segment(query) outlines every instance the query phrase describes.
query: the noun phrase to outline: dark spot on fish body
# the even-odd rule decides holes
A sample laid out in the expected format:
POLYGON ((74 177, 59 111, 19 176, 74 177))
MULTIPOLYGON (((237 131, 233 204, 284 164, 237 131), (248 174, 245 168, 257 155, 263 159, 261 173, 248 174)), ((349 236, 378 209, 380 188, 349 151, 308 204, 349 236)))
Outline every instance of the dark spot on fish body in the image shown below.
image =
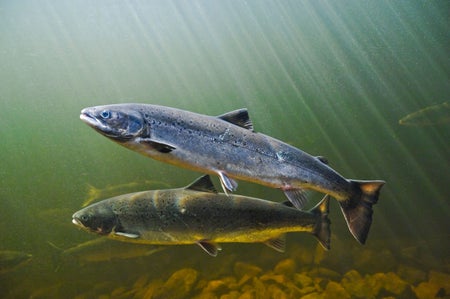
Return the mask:
POLYGON ((113 206, 113 210, 115 214, 120 216, 121 215, 128 213, 129 209, 127 206, 126 202, 119 201, 114 205, 113 206))

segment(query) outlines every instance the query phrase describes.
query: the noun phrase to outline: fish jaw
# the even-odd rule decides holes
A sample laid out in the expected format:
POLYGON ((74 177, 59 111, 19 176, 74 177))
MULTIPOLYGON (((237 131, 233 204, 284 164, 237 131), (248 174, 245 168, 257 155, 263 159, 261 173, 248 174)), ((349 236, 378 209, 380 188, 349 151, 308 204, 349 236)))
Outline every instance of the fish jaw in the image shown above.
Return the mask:
POLYGON ((78 220, 79 219, 74 218, 72 219, 72 223, 76 225, 84 228, 83 224, 78 220))
POLYGON ((81 229, 88 232, 95 232, 94 230, 84 225, 83 224, 80 220, 76 218, 72 218, 72 223, 81 229))
POLYGON ((93 232, 93 230, 87 226, 84 225, 81 220, 80 220, 76 217, 74 216, 72 219, 72 223, 78 227, 88 232, 93 232))
POLYGON ((87 124, 92 127, 102 126, 102 123, 98 121, 95 117, 94 118, 91 112, 90 113, 91 108, 86 108, 82 110, 80 115, 80 119, 87 124))

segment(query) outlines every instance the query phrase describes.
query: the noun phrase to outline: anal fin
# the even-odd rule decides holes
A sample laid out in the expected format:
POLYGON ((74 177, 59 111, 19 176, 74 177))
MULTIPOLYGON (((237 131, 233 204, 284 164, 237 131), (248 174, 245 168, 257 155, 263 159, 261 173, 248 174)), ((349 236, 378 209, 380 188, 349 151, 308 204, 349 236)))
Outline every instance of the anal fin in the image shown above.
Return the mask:
POLYGON ((278 237, 270 239, 264 242, 264 244, 273 249, 279 252, 285 252, 286 241, 285 240, 285 235, 283 234, 278 237))
POLYGON ((289 200, 293 204, 295 208, 302 210, 308 200, 306 194, 306 192, 302 189, 284 189, 283 191, 286 196, 289 200))

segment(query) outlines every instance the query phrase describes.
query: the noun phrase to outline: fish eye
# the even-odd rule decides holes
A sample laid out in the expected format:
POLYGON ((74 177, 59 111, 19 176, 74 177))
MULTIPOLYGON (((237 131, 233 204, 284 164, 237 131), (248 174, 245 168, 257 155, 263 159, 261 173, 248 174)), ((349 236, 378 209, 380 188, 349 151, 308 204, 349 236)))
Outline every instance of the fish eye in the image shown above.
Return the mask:
POLYGON ((100 114, 100 115, 103 119, 107 119, 111 117, 111 112, 108 110, 103 110, 100 114))
POLYGON ((89 220, 89 216, 85 214, 83 216, 82 214, 80 218, 82 222, 85 222, 89 220))

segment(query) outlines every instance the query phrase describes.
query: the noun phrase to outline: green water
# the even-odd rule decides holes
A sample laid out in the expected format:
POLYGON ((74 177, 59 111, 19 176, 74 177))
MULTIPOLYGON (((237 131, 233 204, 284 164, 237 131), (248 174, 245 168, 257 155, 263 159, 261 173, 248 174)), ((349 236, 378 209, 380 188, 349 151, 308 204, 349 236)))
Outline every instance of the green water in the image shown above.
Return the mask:
MULTIPOLYGON (((286 254, 280 254, 261 244, 225 244, 218 258, 211 258, 195 246, 172 247, 153 256, 93 264, 70 262, 61 264, 58 251, 47 242, 65 249, 97 237, 78 230, 71 222, 71 216, 88 197, 89 184, 98 188, 148 180, 158 180, 142 188, 181 187, 193 181, 199 174, 154 161, 114 144, 79 121, 79 112, 84 107, 110 103, 139 102, 166 105, 210 115, 216 115, 247 106, 256 130, 292 144, 311 154, 326 156, 331 166, 348 178, 386 180, 379 201, 374 208, 374 220, 367 244, 361 247, 351 237, 335 202, 331 206, 333 241, 336 249, 327 253, 328 266, 341 273, 354 269, 362 273, 373 273, 378 256, 364 265, 354 263, 352 256, 342 255, 346 248, 358 251, 360 255, 386 248, 395 256, 413 248, 413 253, 425 252, 414 266, 427 273, 431 270, 449 273, 450 125, 403 127, 397 121, 409 113, 449 100, 450 89, 449 2, 445 1, 202 1, 198 2, 158 1, 0 1, 0 195, 0 250, 16 250, 34 254, 31 262, 0 277, 0 288, 7 298, 60 297, 62 287, 70 298, 101 285, 97 294, 109 293, 119 285, 129 288, 142 275, 165 280, 177 269, 192 267, 205 279, 230 275, 233 262, 246 261, 268 271, 280 260, 293 256, 299 243, 313 253, 317 245, 310 235, 288 235, 286 254)), ((240 181, 239 193, 279 201, 285 200, 280 192, 240 181)))

